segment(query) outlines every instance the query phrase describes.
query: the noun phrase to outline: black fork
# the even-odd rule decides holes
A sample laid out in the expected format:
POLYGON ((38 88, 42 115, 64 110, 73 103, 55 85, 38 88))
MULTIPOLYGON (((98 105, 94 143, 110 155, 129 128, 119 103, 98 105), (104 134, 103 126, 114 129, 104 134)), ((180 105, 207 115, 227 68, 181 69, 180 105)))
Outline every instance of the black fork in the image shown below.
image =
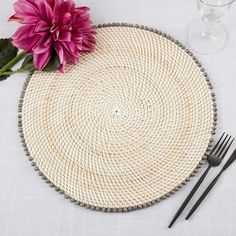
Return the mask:
POLYGON ((177 211, 170 223, 168 227, 170 228, 174 223, 183 211, 191 199, 194 194, 197 190, 205 178, 211 168, 212 167, 219 166, 221 162, 225 156, 231 145, 234 140, 233 138, 231 141, 231 136, 227 135, 225 135, 225 131, 210 152, 207 157, 208 165, 207 169, 205 171, 199 179, 195 185, 182 204, 177 211))

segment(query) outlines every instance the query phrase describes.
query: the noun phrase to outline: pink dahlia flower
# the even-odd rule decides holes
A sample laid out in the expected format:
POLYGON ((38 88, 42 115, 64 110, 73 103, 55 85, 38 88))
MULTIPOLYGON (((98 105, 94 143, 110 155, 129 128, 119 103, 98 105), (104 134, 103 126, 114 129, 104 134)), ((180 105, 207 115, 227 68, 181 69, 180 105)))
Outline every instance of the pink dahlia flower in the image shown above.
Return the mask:
POLYGON ((63 73, 66 62, 70 62, 74 63, 78 62, 80 52, 90 52, 93 50, 95 42, 95 30, 89 18, 89 8, 85 7, 76 7, 73 0, 18 0, 14 5, 14 7, 16 14, 12 16, 9 20, 13 20, 23 24, 14 34, 12 38, 14 46, 15 46, 33 55, 35 67, 39 70, 43 70, 52 56, 56 53, 60 61, 60 66, 59 70, 63 73))

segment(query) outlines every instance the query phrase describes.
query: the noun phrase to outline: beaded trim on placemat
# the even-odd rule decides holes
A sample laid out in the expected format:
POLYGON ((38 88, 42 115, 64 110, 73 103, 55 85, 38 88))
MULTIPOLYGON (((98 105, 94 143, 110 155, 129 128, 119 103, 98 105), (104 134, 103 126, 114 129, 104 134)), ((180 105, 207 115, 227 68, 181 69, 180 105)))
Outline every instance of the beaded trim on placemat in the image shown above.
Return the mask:
MULTIPOLYGON (((38 173, 46 183, 48 183, 50 187, 55 189, 58 193, 63 194, 65 198, 78 205, 85 207, 89 209, 97 210, 105 212, 127 212, 133 210, 139 209, 150 206, 158 202, 163 199, 165 199, 177 191, 190 180, 190 177, 194 176, 203 163, 207 156, 204 156, 195 169, 190 175, 190 176, 177 186, 166 194, 157 199, 155 199, 144 204, 131 206, 115 208, 110 208, 97 206, 84 203, 75 199, 68 195, 61 189, 49 180, 39 168, 30 153, 26 144, 24 136, 24 130, 22 126, 22 111, 24 98, 27 87, 32 75, 34 74, 34 71, 31 71, 28 76, 24 84, 19 103, 19 109, 18 122, 21 141, 27 156, 31 164, 38 173)), ((113 23, 111 24, 104 24, 96 26, 96 28, 109 27, 132 27, 141 29, 153 32, 164 37, 177 45, 187 53, 197 65, 204 76, 210 90, 214 89, 213 88, 207 74, 201 64, 198 60, 189 49, 188 49, 181 43, 173 38, 169 35, 158 30, 153 29, 148 27, 137 25, 122 23, 113 23)), ((214 114, 212 126, 212 135, 215 134, 216 125, 217 117, 217 110, 215 100, 215 94, 213 91, 211 94, 212 97, 213 113, 214 114)), ((209 153, 213 139, 214 138, 210 138, 207 150, 206 149, 206 154, 209 153)))

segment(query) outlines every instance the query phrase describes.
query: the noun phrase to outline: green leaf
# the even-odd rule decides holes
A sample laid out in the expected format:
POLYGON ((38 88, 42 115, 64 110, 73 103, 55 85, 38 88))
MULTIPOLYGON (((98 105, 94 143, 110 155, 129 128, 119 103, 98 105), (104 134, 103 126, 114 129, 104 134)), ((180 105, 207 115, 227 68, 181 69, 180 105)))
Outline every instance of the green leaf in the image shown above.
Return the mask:
POLYGON ((11 39, 10 38, 8 39, 0 39, 0 68, 1 68, 10 61, 17 55, 18 49, 12 45, 11 39))
POLYGON ((29 70, 35 68, 34 65, 33 59, 33 55, 31 54, 27 56, 23 62, 20 68, 21 69, 25 70, 29 70))
POLYGON ((60 62, 59 58, 56 53, 53 53, 47 65, 46 66, 43 70, 43 71, 50 72, 57 70, 60 66, 60 62))
MULTIPOLYGON (((0 81, 5 80, 12 75, 1 75, 0 77, 0 81)), ((7 70, 7 72, 11 72, 13 70, 7 70)))

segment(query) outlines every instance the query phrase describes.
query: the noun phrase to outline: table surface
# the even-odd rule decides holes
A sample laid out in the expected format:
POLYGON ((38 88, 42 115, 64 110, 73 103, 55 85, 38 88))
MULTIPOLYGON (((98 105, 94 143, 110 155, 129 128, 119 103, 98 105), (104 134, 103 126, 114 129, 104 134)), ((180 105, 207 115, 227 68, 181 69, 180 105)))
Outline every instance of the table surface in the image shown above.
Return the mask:
MULTIPOLYGON (((165 235, 194 236, 229 236, 236 235, 236 226, 235 222, 236 216, 236 163, 228 170, 196 214, 186 223, 184 217, 194 201, 188 207, 177 223, 171 230, 166 227, 183 199, 193 186, 197 179, 204 170, 205 165, 193 179, 178 192, 169 198, 149 208, 124 214, 113 214, 97 212, 85 209, 72 204, 47 186, 37 175, 33 170, 26 158, 19 139, 17 129, 17 109, 19 97, 26 74, 18 74, 0 83, 0 185, 1 189, 0 200, 0 236, 7 236, 42 236, 70 236, 78 235, 83 236, 87 235, 104 236, 143 236, 165 235)), ((191 21, 199 16, 195 1, 185 0, 180 1, 172 0, 101 0, 97 1, 87 0, 77 2, 91 7, 91 14, 94 23, 124 22, 142 24, 165 31, 186 44, 186 27, 191 21)), ((236 124, 234 115, 236 115, 236 67, 236 9, 234 5, 225 20, 230 36, 227 47, 218 54, 205 56, 198 55, 209 74, 213 83, 217 98, 219 119, 218 121, 217 136, 224 131, 236 136, 236 124)), ((13 12, 12 5, 14 0, 5 0, 0 7, 0 37, 10 37, 18 26, 14 23, 7 23, 7 19, 13 12)), ((216 173, 218 169, 213 169, 200 189, 200 193, 216 173)), ((198 192, 194 198, 196 200, 199 195, 198 192)))

